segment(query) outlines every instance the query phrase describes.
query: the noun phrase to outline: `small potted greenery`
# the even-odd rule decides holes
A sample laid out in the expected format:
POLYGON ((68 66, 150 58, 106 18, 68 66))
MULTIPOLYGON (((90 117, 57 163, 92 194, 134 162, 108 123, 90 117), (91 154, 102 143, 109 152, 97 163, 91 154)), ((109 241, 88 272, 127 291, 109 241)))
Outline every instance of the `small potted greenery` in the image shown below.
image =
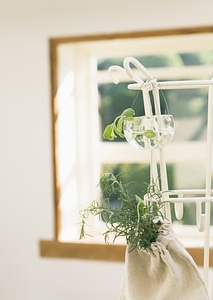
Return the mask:
POLYGON ((106 242, 109 236, 114 235, 114 241, 119 237, 125 237, 130 252, 135 248, 140 249, 148 249, 153 242, 155 242, 159 234, 159 229, 164 218, 161 210, 163 206, 162 196, 156 185, 149 185, 144 196, 142 197, 133 193, 129 187, 130 183, 125 185, 119 177, 111 173, 105 173, 100 180, 100 187, 104 195, 104 199, 100 202, 96 201, 92 202, 88 207, 81 212, 81 231, 80 238, 84 238, 87 234, 85 230, 86 221, 89 215, 99 216, 106 225, 107 229, 103 234, 106 242), (115 207, 112 206, 109 200, 113 195, 118 201, 119 205, 115 207))
POLYGON ((118 136, 123 138, 125 137, 129 144, 135 147, 135 148, 148 150, 149 149, 161 148, 165 146, 171 142, 173 138, 174 134, 174 118, 170 115, 159 115, 143 116, 135 117, 135 112, 132 108, 128 108, 110 124, 105 128, 103 135, 105 139, 114 140, 118 136))
MULTIPOLYGON (((94 201, 85 209, 81 211, 81 228, 80 239, 84 238, 87 234, 85 230, 87 219, 90 215, 99 216, 105 224, 107 229, 103 234, 106 242, 109 236, 113 236, 114 241, 119 237, 125 237, 130 252, 135 248, 140 249, 148 249, 153 242, 155 242, 159 234, 159 229, 162 224, 164 217, 162 213, 162 209, 164 204, 162 200, 162 194, 154 183, 147 185, 147 190, 141 195, 134 194, 134 193, 131 189, 131 183, 124 184, 121 178, 111 173, 106 173, 101 177, 99 185, 103 194, 103 199, 100 201, 94 201), (112 206, 110 200, 112 198, 117 200, 118 205, 116 207, 112 206)), ((105 129, 103 135, 105 139, 113 140, 118 136, 124 138, 125 134, 123 130, 125 126, 125 122, 130 122, 134 121, 135 112, 132 108, 128 108, 109 125, 105 129)), ((146 139, 154 140, 156 138, 157 132, 151 127, 149 127, 141 132, 146 139)))
POLYGON ((120 300, 133 300, 150 299, 155 300, 172 299, 176 300, 183 299, 209 300, 207 289, 198 268, 192 258, 181 243, 175 238, 170 224, 163 215, 161 211, 165 203, 162 199, 162 194, 158 189, 156 185, 148 185, 145 195, 141 197, 131 192, 130 184, 123 184, 119 178, 111 173, 106 173, 101 177, 100 186, 105 196, 101 202, 94 202, 87 208, 81 212, 82 221, 81 234, 81 238, 86 236, 85 228, 86 220, 89 215, 99 216, 106 225, 107 229, 104 233, 105 241, 112 234, 115 240, 119 237, 125 237, 127 245, 125 257, 124 268, 120 289, 120 300), (112 195, 118 199, 119 203, 118 207, 113 208, 109 200, 112 195))
MULTIPOLYGON (((142 195, 138 195, 133 192, 131 188, 131 183, 123 183, 122 179, 112 173, 105 173, 101 178, 99 184, 103 194, 103 199, 100 201, 93 201, 88 207, 81 211, 81 229, 80 238, 87 236, 86 229, 85 230, 87 219, 90 215, 97 216, 106 224, 106 230, 103 234, 106 242, 113 234, 113 241, 120 237, 125 237, 127 245, 125 258, 124 271, 121 287, 120 300, 165 299, 182 299, 186 300, 197 299, 209 300, 208 293, 203 280, 195 263, 182 244, 175 238, 170 223, 163 214, 165 201, 162 193, 158 185, 151 183, 147 185, 147 189, 142 195), (109 199, 116 199, 118 204, 115 208, 109 199)), ((161 148, 171 142, 174 134, 174 123, 172 115, 164 115, 135 117, 135 111, 131 108, 127 109, 110 124, 105 129, 103 135, 106 139, 113 140, 118 136, 125 138, 130 144, 139 149, 145 149, 152 150, 156 148, 161 148)))

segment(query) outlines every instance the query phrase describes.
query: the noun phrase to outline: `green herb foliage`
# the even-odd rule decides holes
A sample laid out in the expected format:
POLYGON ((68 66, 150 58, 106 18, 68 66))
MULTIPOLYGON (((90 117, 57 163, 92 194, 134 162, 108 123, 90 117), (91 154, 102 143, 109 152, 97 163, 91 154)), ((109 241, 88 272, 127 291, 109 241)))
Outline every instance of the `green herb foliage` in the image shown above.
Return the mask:
POLYGON ((163 205, 161 194, 155 185, 149 185, 146 192, 146 199, 137 195, 132 194, 127 184, 123 184, 119 177, 114 175, 111 173, 105 173, 100 180, 100 186, 105 196, 105 197, 100 203, 95 201, 88 207, 81 212, 81 230, 80 239, 87 235, 85 231, 86 220, 90 215, 99 216, 105 222, 107 229, 103 234, 107 243, 109 235, 113 234, 114 240, 119 237, 125 237, 126 241, 129 246, 129 252, 136 248, 139 249, 148 249, 153 241, 155 242, 159 234, 159 229, 162 223, 163 216, 161 212, 161 209, 163 205), (116 196, 120 203, 120 205, 115 208, 111 206, 108 197, 112 195, 116 196))

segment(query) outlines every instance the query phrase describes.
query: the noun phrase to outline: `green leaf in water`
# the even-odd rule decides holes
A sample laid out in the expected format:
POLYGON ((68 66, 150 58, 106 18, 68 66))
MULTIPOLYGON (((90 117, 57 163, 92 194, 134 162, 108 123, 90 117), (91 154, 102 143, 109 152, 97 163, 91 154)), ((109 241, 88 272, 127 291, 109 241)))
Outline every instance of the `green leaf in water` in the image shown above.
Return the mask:
POLYGON ((154 130, 149 129, 145 131, 144 131, 143 135, 148 138, 155 138, 156 136, 156 132, 152 131, 154 130))

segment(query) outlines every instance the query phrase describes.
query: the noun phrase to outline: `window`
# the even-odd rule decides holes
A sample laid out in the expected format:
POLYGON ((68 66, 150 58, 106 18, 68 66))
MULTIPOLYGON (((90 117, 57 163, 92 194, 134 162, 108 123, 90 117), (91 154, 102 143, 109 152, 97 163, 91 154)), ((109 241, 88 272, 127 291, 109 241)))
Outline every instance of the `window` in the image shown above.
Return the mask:
MULTIPOLYGON (((48 256, 65 256, 98 259, 123 260, 125 246, 121 244, 104 246, 102 236, 97 235, 97 239, 90 239, 79 243, 79 211, 101 195, 97 185, 102 171, 109 170, 135 170, 130 174, 144 174, 144 181, 148 181, 147 177, 147 167, 149 163, 149 156, 146 152, 136 151, 123 141, 109 142, 102 140, 102 130, 113 118, 113 112, 117 110, 116 115, 126 107, 134 105, 140 107, 140 96, 137 91, 127 89, 128 77, 121 78, 119 86, 113 84, 107 72, 108 67, 115 63, 117 65, 123 62, 123 58, 127 56, 135 56, 157 77, 158 81, 186 79, 209 79, 213 74, 213 28, 197 28, 193 29, 170 30, 151 32, 143 32, 102 36, 96 36, 78 37, 50 40, 53 125, 53 142, 54 182, 55 234, 54 241, 41 241, 41 255, 48 256)), ((205 158, 201 156, 206 125, 206 108, 207 90, 164 91, 161 96, 165 109, 174 115, 176 123, 175 141, 169 146, 167 151, 169 179, 170 188, 186 188, 202 187, 204 175, 202 171, 205 158), (198 175, 196 183, 193 175, 196 171, 198 175), (181 176, 185 167, 186 177, 181 176), (195 168, 199 164, 199 172, 195 168)), ((101 231, 103 224, 99 221, 94 220, 90 227, 94 235, 101 231)), ((186 210, 184 222, 190 224, 194 223, 193 214, 186 215, 192 210, 186 210)), ((191 253, 196 249, 190 249, 191 253)))

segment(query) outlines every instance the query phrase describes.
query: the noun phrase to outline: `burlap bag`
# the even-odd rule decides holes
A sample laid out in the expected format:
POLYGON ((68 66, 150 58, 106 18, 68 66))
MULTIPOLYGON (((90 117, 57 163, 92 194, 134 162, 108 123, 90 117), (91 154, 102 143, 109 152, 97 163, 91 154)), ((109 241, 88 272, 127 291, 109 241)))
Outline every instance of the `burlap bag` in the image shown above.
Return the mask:
POLYGON ((195 263, 192 258, 179 241, 175 237, 171 228, 170 224, 163 224, 157 241, 153 243, 148 251, 136 249, 129 253, 127 247, 123 279, 122 283, 120 300, 205 300, 209 298, 204 282, 195 263))

